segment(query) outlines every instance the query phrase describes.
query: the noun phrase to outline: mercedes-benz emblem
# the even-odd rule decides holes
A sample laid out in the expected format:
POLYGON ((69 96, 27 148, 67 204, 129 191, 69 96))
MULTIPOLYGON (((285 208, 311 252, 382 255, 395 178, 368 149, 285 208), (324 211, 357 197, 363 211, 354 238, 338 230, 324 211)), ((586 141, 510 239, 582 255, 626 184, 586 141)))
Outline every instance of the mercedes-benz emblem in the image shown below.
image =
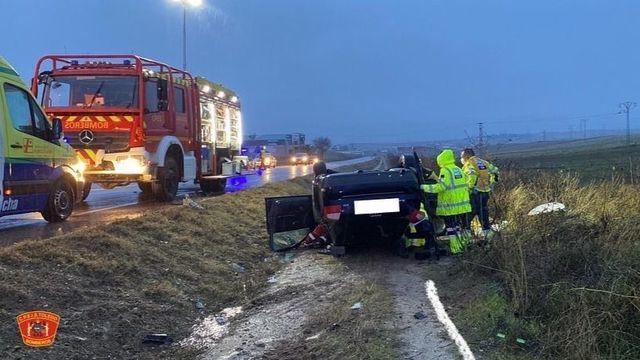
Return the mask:
POLYGON ((94 139, 94 135, 92 131, 85 129, 86 130, 82 130, 79 134, 79 140, 84 144, 90 144, 94 139))

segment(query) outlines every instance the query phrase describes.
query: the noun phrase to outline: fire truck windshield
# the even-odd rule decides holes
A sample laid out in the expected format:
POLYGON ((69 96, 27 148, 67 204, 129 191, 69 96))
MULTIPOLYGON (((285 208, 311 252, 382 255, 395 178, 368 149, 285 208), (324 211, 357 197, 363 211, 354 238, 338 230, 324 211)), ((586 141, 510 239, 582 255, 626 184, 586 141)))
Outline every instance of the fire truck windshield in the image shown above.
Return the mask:
POLYGON ((101 108, 136 108, 138 105, 138 79, 133 76, 52 76, 48 85, 45 89, 43 106, 50 108, 62 107, 101 108))

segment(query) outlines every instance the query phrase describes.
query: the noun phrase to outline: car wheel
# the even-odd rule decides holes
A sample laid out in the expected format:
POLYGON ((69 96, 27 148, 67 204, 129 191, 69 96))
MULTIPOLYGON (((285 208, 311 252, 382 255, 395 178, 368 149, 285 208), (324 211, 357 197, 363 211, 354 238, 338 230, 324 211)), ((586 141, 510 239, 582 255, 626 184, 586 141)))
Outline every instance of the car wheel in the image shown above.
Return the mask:
POLYGON ((74 194, 71 185, 63 179, 61 179, 55 183, 49 195, 45 209, 41 213, 45 220, 52 223, 65 221, 73 212, 74 202, 74 194))

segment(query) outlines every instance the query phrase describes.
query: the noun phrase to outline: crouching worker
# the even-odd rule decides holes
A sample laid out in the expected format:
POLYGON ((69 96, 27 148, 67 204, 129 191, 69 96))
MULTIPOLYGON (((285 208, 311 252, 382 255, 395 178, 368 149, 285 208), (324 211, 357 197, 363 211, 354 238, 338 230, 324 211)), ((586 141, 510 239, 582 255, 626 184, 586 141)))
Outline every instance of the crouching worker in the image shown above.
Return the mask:
POLYGON ((470 240, 470 233, 467 229, 467 219, 469 214, 472 210, 471 207, 466 175, 459 167, 455 165, 455 157, 454 152, 450 149, 445 149, 437 156, 437 163, 440 169, 440 175, 439 177, 432 173, 430 178, 438 181, 434 184, 429 184, 421 185, 422 190, 427 193, 433 193, 437 194, 437 202, 436 215, 443 218, 446 224, 451 254, 458 254, 462 252, 465 246, 470 240))
POLYGON ((420 210, 415 210, 410 213, 408 217, 409 221, 407 232, 405 235, 405 246, 408 254, 408 249, 415 248, 414 256, 416 260, 424 260, 434 255, 436 259, 439 259, 440 253, 435 238, 435 232, 422 203, 420 210))

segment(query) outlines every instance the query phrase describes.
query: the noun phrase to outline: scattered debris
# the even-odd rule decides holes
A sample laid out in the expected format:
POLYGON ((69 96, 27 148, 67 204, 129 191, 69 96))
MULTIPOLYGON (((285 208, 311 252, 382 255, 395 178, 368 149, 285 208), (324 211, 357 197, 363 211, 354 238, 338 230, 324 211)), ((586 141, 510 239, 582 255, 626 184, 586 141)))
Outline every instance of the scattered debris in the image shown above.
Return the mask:
POLYGON ((215 319, 219 326, 220 325, 225 325, 227 323, 227 319, 224 314, 220 314, 216 316, 215 315, 215 319))
POLYGON ((159 345, 170 344, 173 340, 171 337, 166 334, 148 334, 144 336, 143 340, 143 344, 152 344, 159 345))
POLYGON ((552 202, 548 203, 542 204, 532 209, 528 214, 530 216, 539 215, 541 214, 555 212, 560 211, 564 211, 566 208, 564 204, 557 202, 552 202))
POLYGON ((502 333, 497 333, 496 336, 501 339, 505 339, 506 337, 506 335, 502 333))
POLYGON ((204 310, 205 306, 204 303, 201 302, 201 300, 197 300, 194 305, 196 309, 196 310, 200 311, 204 310))
POLYGON ((185 206, 200 210, 204 210, 204 207, 190 198, 188 194, 185 194, 185 196, 182 202, 182 205, 185 206))
POLYGON ((415 319, 420 320, 425 319, 427 317, 424 313, 423 311, 420 311, 416 313, 415 312, 414 317, 415 319))
POLYGON ((521 338, 517 338, 516 341, 518 343, 523 345, 526 344, 526 340, 525 340, 521 338))
POLYGON ((321 336, 322 332, 318 333, 317 334, 306 338, 305 341, 308 341, 317 339, 321 336))
POLYGON ((273 276, 271 276, 267 281, 267 283, 274 284, 272 283, 277 283, 278 281, 277 277, 273 276))
POLYGON ((358 302, 353 305, 352 305, 351 309, 353 310, 357 310, 362 309, 363 306, 361 302, 358 302))
POLYGON ((340 326, 341 325, 337 323, 333 323, 335 324, 332 324, 330 330, 333 331, 339 328, 340 326))
POLYGON ((233 271, 237 273, 243 273, 247 270, 244 267, 236 263, 232 263, 231 266, 233 271))
POLYGON ((293 252, 285 252, 287 253, 282 253, 282 255, 280 261, 282 263, 286 263, 293 262, 293 259, 295 255, 293 252))

